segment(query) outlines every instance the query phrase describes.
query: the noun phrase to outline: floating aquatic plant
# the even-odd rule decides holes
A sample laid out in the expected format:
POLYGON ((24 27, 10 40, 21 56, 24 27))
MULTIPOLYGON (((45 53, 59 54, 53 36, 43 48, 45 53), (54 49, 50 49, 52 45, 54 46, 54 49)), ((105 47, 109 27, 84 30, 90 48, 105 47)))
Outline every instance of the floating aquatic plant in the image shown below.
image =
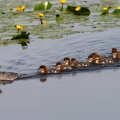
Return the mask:
POLYGON ((84 7, 78 6, 74 7, 76 6, 67 6, 66 12, 70 12, 69 13, 71 12, 75 14, 76 15, 89 15, 90 13, 90 9, 89 11, 88 7, 84 7))
POLYGON ((80 11, 81 7, 79 6, 75 8, 76 13, 77 12, 80 11))
POLYGON ((119 14, 120 16, 120 6, 118 6, 113 12, 113 14, 117 14, 118 15, 119 14))
POLYGON ((62 5, 61 11, 62 10, 63 12, 63 6, 66 1, 67 0, 60 0, 60 2, 62 5))
POLYGON ((42 21, 42 25, 43 23, 44 25, 48 23, 46 21, 42 21))
POLYGON ((59 13, 58 15, 57 13, 56 17, 56 21, 61 21, 62 19, 62 18, 59 13))
POLYGON ((42 10, 51 9, 52 5, 51 3, 46 1, 46 2, 41 3, 35 6, 34 9, 35 11, 40 10, 42 10))
POLYGON ((10 40, 19 39, 24 39, 29 38, 30 33, 29 33, 26 31, 20 31, 20 33, 15 35, 16 36, 12 36, 14 37, 10 40))
POLYGON ((20 12, 25 10, 25 6, 20 6, 22 7, 18 7, 15 9, 19 12, 20 12))
POLYGON ((101 15, 105 15, 110 13, 109 12, 110 7, 104 7, 103 6, 101 15))
POLYGON ((16 32, 18 33, 20 33, 18 32, 23 30, 23 26, 18 25, 14 26, 16 27, 18 31, 16 32))
POLYGON ((41 24, 47 24, 47 22, 45 21, 43 21, 44 14, 43 13, 39 13, 38 15, 40 18, 41 24))

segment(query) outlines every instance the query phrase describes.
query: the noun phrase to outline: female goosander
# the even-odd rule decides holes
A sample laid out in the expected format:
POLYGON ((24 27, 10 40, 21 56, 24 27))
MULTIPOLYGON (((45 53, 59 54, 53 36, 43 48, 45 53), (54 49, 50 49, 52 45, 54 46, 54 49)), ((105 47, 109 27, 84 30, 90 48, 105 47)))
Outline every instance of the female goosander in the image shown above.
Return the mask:
POLYGON ((17 73, 9 72, 0 72, 0 80, 14 80, 19 79, 21 75, 17 73))

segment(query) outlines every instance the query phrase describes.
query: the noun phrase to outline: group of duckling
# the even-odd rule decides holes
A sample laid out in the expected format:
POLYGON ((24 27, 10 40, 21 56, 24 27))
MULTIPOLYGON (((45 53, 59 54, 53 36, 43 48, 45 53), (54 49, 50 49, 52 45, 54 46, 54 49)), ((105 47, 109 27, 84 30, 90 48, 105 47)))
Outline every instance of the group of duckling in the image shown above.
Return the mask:
POLYGON ((77 68, 82 68, 89 67, 93 65, 100 65, 107 64, 111 64, 115 62, 120 58, 120 51, 117 50, 117 48, 112 48, 112 58, 109 58, 105 56, 102 56, 96 53, 92 53, 88 56, 87 60, 88 58, 88 62, 84 62, 78 61, 74 58, 65 57, 61 62, 57 62, 56 64, 56 68, 48 68, 44 65, 41 65, 38 70, 40 70, 41 74, 46 74, 55 73, 59 73, 65 70, 71 70, 77 68))
MULTIPOLYGON (((88 59, 88 62, 84 62, 78 61, 74 58, 71 58, 71 59, 67 57, 64 58, 61 62, 57 62, 56 64, 56 68, 48 68, 44 65, 42 65, 37 69, 40 70, 40 74, 49 74, 53 73, 51 74, 59 73, 66 70, 72 70, 76 68, 84 68, 89 67, 95 65, 111 64, 116 62, 120 57, 120 51, 117 50, 117 48, 112 48, 112 58, 107 58, 109 57, 98 55, 100 54, 94 53, 90 54, 87 59, 88 59)), ((0 72, 0 80, 16 80, 24 78, 23 76, 17 73, 9 72, 0 72)))

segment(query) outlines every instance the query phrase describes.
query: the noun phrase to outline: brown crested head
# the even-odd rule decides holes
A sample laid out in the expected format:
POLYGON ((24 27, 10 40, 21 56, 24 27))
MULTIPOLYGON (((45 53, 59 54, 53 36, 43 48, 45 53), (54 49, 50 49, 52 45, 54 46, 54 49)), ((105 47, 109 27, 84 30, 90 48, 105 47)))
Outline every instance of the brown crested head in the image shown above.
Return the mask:
POLYGON ((40 70, 42 74, 46 74, 47 73, 47 69, 45 65, 42 65, 37 69, 40 70))
POLYGON ((57 62, 56 65, 57 66, 62 66, 62 63, 61 62, 57 62))
POLYGON ((112 48, 112 53, 117 53, 117 48, 112 48))
POLYGON ((93 55, 90 55, 89 54, 88 59, 93 58, 93 55))
POLYGON ((71 58, 71 62, 76 62, 76 59, 75 58, 71 58))
POLYGON ((99 55, 96 53, 91 53, 92 57, 93 56, 99 55))
POLYGON ((44 65, 42 65, 37 69, 41 70, 42 69, 46 69, 46 66, 44 65))
POLYGON ((71 59, 69 57, 65 57, 64 60, 64 61, 69 60, 71 59))
POLYGON ((64 57, 64 61, 66 65, 70 65, 70 61, 71 63, 70 58, 66 57, 65 59, 64 57))

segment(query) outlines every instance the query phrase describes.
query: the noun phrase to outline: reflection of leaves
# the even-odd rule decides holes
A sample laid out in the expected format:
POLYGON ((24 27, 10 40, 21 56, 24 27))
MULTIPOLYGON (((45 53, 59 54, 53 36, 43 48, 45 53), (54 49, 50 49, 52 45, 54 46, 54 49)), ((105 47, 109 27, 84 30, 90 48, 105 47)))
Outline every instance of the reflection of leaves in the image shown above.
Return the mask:
POLYGON ((17 44, 21 44, 22 49, 27 49, 28 48, 28 44, 26 43, 30 43, 29 39, 24 39, 20 40, 21 41, 17 44))
POLYGON ((49 2, 45 2, 40 4, 39 4, 34 7, 35 12, 37 10, 43 10, 50 9, 52 6, 53 5, 49 2))
POLYGON ((18 39, 22 39, 29 38, 29 33, 26 32, 28 31, 21 31, 19 35, 18 33, 16 36, 12 36, 14 37, 10 40, 18 39))
POLYGON ((71 12, 75 14, 76 15, 89 15, 90 14, 90 10, 86 7, 80 7, 82 8, 78 11, 75 11, 75 9, 76 7, 71 6, 67 6, 67 7, 66 11, 69 12, 71 12))

